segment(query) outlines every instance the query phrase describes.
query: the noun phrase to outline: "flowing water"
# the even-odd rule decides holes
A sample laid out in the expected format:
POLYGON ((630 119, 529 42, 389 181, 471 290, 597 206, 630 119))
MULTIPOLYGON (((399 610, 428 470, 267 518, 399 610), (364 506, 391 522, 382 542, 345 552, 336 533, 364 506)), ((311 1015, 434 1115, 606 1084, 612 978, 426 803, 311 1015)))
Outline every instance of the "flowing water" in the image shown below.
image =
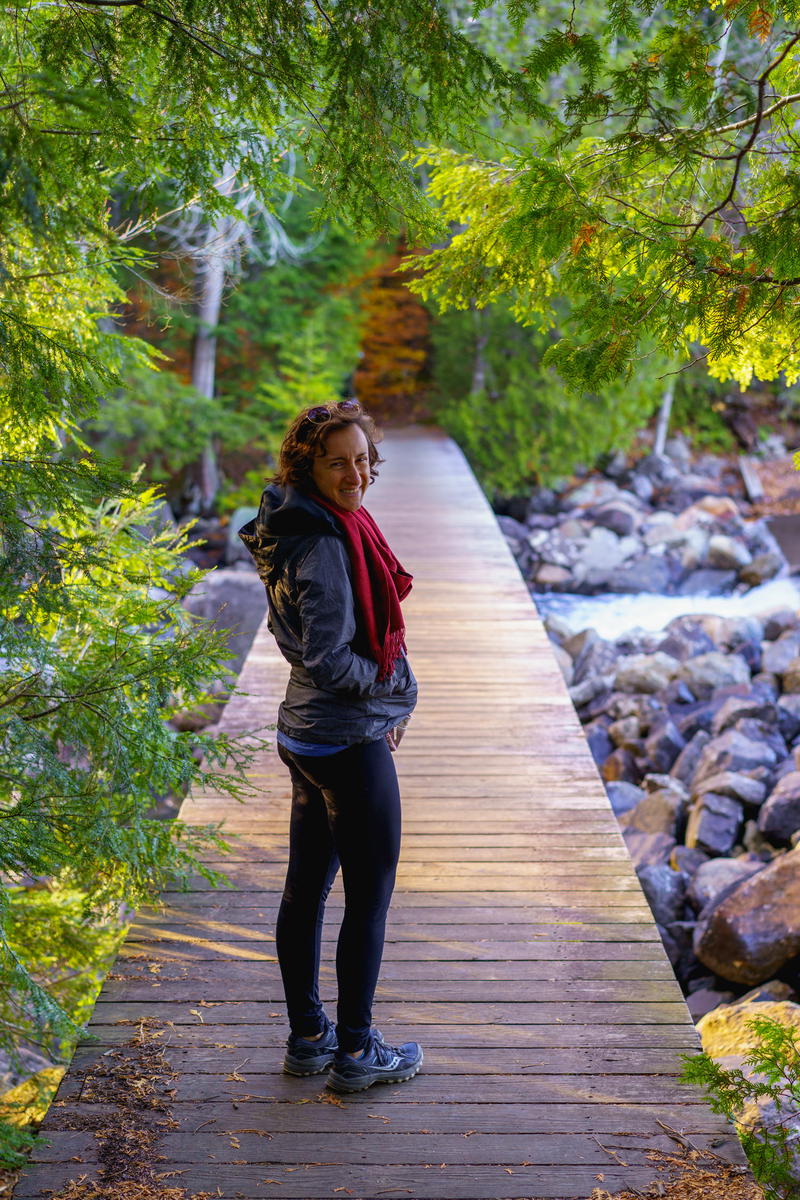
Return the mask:
POLYGON ((758 615, 780 608, 800 609, 800 581, 794 576, 770 581, 739 595, 719 596, 667 596, 648 593, 632 594, 607 594, 592 596, 564 593, 535 593, 533 597, 541 617, 558 616, 575 632, 592 627, 605 639, 612 640, 635 629, 656 633, 675 618, 687 614, 712 614, 725 617, 758 615))

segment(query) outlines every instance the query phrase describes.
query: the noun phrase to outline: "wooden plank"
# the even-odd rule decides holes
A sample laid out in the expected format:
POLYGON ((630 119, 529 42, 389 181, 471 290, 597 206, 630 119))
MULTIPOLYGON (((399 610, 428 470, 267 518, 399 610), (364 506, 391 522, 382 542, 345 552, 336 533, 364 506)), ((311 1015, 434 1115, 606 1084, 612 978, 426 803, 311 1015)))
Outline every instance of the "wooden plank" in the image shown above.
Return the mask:
MULTIPOLYGON (((186 798, 182 820, 224 825, 232 851, 209 859, 233 885, 216 891, 198 877, 167 889, 162 908, 143 909, 95 1007, 90 1041, 81 1045, 45 1123, 50 1140, 17 1187, 16 1200, 28 1200, 94 1169, 103 1125, 115 1133, 117 1113, 94 1072, 138 1038, 165 1047, 170 1111, 154 1155, 169 1186, 241 1200, 258 1197, 400 1196, 418 1200, 575 1200, 596 1188, 646 1187, 654 1173, 647 1151, 674 1148, 659 1119, 682 1131, 696 1144, 742 1161, 735 1138, 696 1092, 678 1082, 683 1057, 700 1046, 545 634, 495 520, 456 448, 434 431, 392 433, 379 485, 369 501, 397 554, 417 576, 406 609, 410 652, 420 683, 420 702, 396 760, 405 810, 403 847, 374 1016, 389 1038, 421 1040, 426 1051, 422 1073, 412 1082, 341 1099, 326 1093, 323 1077, 296 1080, 280 1072, 287 1029, 273 938, 287 855, 289 791, 285 769, 274 753, 274 718, 288 671, 265 628, 259 632, 239 680, 243 692, 228 704, 221 725, 230 732, 261 727, 270 744, 255 755, 248 802, 236 804, 211 789, 186 798)), ((320 985, 331 1012, 335 1001, 335 943, 344 903, 338 880, 327 903, 320 985)))

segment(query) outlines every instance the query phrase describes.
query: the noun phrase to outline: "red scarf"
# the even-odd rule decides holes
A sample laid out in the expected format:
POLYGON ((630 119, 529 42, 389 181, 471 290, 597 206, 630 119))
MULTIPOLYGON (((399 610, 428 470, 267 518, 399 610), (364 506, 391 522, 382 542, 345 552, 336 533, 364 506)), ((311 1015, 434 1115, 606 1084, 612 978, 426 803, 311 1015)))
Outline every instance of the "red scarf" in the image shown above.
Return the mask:
POLYGON ((378 680, 391 676, 397 660, 405 647, 405 630, 400 603, 411 591, 412 577, 399 563, 372 517, 363 507, 353 512, 342 509, 315 492, 314 500, 336 517, 344 533, 346 547, 351 565, 358 631, 369 656, 379 664, 378 680))

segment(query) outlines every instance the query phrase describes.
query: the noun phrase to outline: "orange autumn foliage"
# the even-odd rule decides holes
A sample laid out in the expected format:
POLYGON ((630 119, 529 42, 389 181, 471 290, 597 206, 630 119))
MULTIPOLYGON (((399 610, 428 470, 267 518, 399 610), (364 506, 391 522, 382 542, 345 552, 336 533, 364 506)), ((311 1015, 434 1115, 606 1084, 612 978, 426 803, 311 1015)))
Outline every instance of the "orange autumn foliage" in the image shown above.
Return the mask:
POLYGON ((418 298, 408 290, 406 283, 412 276, 411 272, 397 270, 408 250, 402 240, 391 255, 363 277, 365 296, 363 312, 365 316, 360 359, 353 376, 353 393, 378 420, 405 421, 423 418, 427 415, 427 398, 430 385, 430 314, 418 298))

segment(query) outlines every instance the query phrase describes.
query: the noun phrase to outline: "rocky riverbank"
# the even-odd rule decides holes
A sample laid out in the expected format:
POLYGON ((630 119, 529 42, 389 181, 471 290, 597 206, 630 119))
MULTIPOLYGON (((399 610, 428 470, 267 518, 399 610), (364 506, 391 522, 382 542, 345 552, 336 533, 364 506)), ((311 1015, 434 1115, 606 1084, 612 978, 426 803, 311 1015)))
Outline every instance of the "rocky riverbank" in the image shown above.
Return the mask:
POLYGON ((558 616, 546 618, 547 627, 566 681, 664 943, 695 1019, 765 983, 773 1000, 796 1000, 800 979, 800 661, 800 615, 791 608, 745 617, 716 616, 713 597, 739 592, 787 572, 786 561, 763 520, 756 519, 730 466, 707 457, 692 463, 682 442, 672 443, 672 457, 646 457, 629 469, 620 462, 558 493, 545 490, 535 495, 523 520, 501 515, 499 522, 533 592, 550 591, 710 595, 707 615, 678 616, 657 634, 633 631, 609 640, 590 628, 576 633, 558 616))

